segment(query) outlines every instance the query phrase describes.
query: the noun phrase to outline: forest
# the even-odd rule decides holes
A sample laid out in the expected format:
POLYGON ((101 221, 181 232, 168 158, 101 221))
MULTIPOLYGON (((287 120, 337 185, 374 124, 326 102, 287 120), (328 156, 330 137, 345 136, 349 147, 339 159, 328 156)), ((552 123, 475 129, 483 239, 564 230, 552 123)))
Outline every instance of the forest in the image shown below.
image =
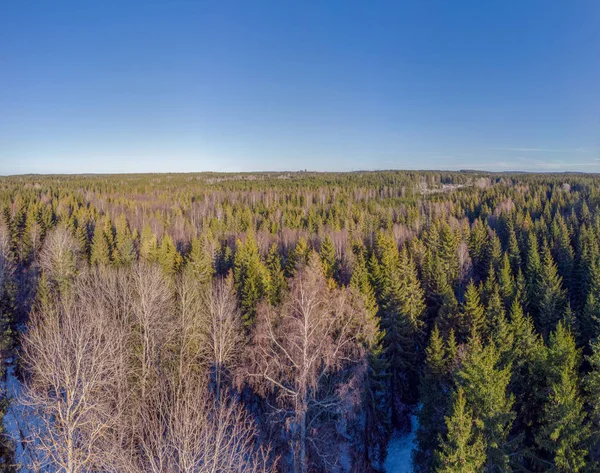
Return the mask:
POLYGON ((3 380, 0 398, 0 469, 5 472, 118 473, 390 473, 386 463, 390 442, 408 435, 414 436, 410 470, 416 473, 599 472, 600 452, 600 179, 590 174, 376 171, 347 173, 292 172, 99 175, 29 175, 0 177, 0 368, 3 380))

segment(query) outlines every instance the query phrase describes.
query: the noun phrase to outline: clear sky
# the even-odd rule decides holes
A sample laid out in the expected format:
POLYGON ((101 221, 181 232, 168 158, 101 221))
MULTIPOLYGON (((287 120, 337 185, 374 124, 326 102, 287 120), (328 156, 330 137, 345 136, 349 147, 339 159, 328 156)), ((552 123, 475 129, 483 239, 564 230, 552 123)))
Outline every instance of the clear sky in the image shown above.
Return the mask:
POLYGON ((0 174, 22 173, 200 171, 411 169, 563 170, 600 172, 600 2, 596 0, 363 1, 203 1, 199 0, 47 1, 0 0, 0 174))

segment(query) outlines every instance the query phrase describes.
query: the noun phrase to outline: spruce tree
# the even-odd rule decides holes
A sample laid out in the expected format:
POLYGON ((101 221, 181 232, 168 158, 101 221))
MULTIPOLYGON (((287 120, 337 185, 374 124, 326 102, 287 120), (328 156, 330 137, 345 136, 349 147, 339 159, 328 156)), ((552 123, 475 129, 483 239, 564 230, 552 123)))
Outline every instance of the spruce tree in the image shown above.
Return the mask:
POLYGON ((476 425, 486 444, 486 471, 511 471, 510 458, 515 448, 514 442, 509 441, 509 433, 516 414, 512 409, 514 398, 507 390, 511 379, 511 365, 501 366, 500 352, 492 342, 483 347, 478 339, 470 341, 468 354, 458 375, 458 383, 464 390, 466 400, 473 412, 474 417, 479 421, 476 425))
POLYGON ((425 351, 426 355, 425 364, 419 387, 420 397, 420 407, 417 413, 419 425, 416 435, 417 447, 413 454, 413 460, 417 473, 432 471, 436 459, 434 454, 439 448, 440 440, 446 433, 446 425, 443 418, 448 415, 451 407, 448 393, 454 389, 453 370, 453 363, 456 348, 453 333, 450 338, 452 346, 447 348, 436 324, 431 333, 428 345, 425 351))
POLYGON ((269 302, 273 305, 279 305, 283 299, 284 294, 287 288, 287 284, 282 266, 280 254, 276 243, 273 243, 269 250, 266 261, 266 265, 269 275, 268 298, 269 302))
POLYGON ((93 265, 107 265, 111 263, 111 248, 103 227, 97 223, 94 229, 94 233, 91 246, 90 263, 93 265))
POLYGON ((156 235, 148 224, 143 227, 140 237, 140 257, 144 260, 148 262, 156 261, 157 255, 158 244, 156 235))
POLYGON ((385 333, 381 328, 375 294, 370 279, 362 245, 354 248, 354 263, 350 283, 350 287, 359 293, 364 301, 371 325, 376 328, 375 337, 366 345, 367 353, 368 370, 364 388, 364 440, 365 464, 375 463, 380 464, 385 459, 386 448, 391 431, 390 414, 390 394, 387 388, 389 373, 388 374, 389 365, 384 353, 384 341, 385 333))
POLYGON ((319 253, 324 272, 328 285, 333 289, 336 285, 336 281, 339 276, 338 271, 338 262, 336 256, 335 247, 333 241, 328 234, 325 239, 322 241, 319 253))
POLYGON ((488 254, 489 236, 487 226, 481 219, 477 219, 474 223, 469 238, 469 251, 473 261, 475 276, 480 279, 483 279, 489 263, 488 254))
POLYGON ((178 272, 183 261, 182 257, 175 245, 172 238, 169 234, 165 234, 161 240, 160 245, 157 250, 156 255, 157 260, 164 272, 168 275, 173 275, 178 272))
POLYGON ((253 234, 248 234, 244 243, 237 239, 233 272, 235 284, 240 302, 240 306, 244 322, 247 327, 252 326, 254 322, 258 303, 268 294, 269 282, 269 275, 268 271, 260 257, 258 246, 253 234))
MULTIPOLYGON (((592 428, 595 433, 594 438, 596 442, 600 441, 600 340, 594 340, 590 345, 590 355, 586 359, 590 367, 589 373, 585 376, 585 391, 590 420, 592 428)), ((597 461, 599 456, 597 452, 596 459, 597 461)))
POLYGON ((579 388, 579 369, 581 357, 573 336, 563 323, 559 322, 555 331, 549 336, 548 354, 545 366, 547 389, 539 389, 538 396, 547 393, 540 419, 541 425, 535 437, 536 443, 539 450, 538 458, 551 464, 550 471, 563 472, 576 472, 583 471, 587 466, 591 466, 587 447, 590 437, 590 431, 587 423, 579 388))
POLYGON ((287 278, 292 278, 296 273, 298 268, 303 266, 307 263, 310 252, 310 248, 305 238, 300 237, 297 242, 293 250, 288 254, 285 262, 284 273, 287 278))
POLYGON ((508 254, 511 266, 512 272, 517 273, 521 268, 522 261, 521 254, 517 237, 513 227, 511 226, 509 233, 508 254))
POLYGON ((186 258, 186 266, 191 273, 193 274, 195 279, 202 285, 207 285, 211 282, 215 271, 214 264, 215 257, 214 252, 208 240, 207 234, 200 237, 192 239, 189 253, 186 258))
POLYGON ((538 321, 539 305, 541 295, 540 287, 540 283, 542 268, 542 263, 540 257, 538 246, 538 241, 535 233, 530 232, 528 238, 526 268, 525 272, 527 287, 526 303, 529 311, 537 322, 538 321))
POLYGON ((483 473, 486 460, 486 446, 483 437, 475 425, 475 421, 472 410, 467 405, 467 401, 463 389, 459 388, 455 397, 451 415, 446 417, 445 421, 447 433, 444 438, 437 453, 437 461, 439 465, 435 471, 439 473, 483 473))
POLYGON ((481 338, 484 337, 487 329, 486 324, 485 310, 482 304, 481 304, 479 292, 472 280, 467 287, 465 295, 465 301, 463 305, 461 319, 461 324, 459 328, 462 341, 466 341, 467 337, 481 338))
POLYGON ((127 265, 132 263, 136 260, 135 245, 126 217, 124 213, 121 213, 116 223, 116 234, 115 238, 116 254, 115 261, 123 265, 127 265))
POLYGON ((504 252, 498 273, 498 281, 500 296, 501 296, 504 307, 510 307, 511 304, 515 295, 515 285, 510 263, 509 257, 507 252, 504 252))
POLYGON ((537 298, 538 302, 537 321, 538 330, 546 336, 554 329, 565 309, 565 292, 562 286, 562 281, 559 275, 556 264, 553 259, 549 248, 545 246, 543 264, 537 286, 539 293, 537 298))

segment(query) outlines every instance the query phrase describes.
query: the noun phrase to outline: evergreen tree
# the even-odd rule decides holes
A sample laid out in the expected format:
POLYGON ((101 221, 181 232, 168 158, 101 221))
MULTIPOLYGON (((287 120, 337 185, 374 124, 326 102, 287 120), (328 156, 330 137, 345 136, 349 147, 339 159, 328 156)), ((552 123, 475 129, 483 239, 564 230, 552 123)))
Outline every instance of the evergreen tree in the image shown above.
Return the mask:
POLYGON ((172 238, 169 234, 165 234, 161 240, 160 245, 157 250, 156 255, 157 260, 164 272, 168 275, 173 275, 178 272, 183 261, 182 257, 175 245, 172 238))
POLYGON ((574 262, 574 254, 571 242, 569 231, 562 216, 558 213, 552 224, 554 244, 554 248, 558 272, 564 283, 565 288, 571 288, 574 262))
POLYGON ((483 279, 489 263, 488 256, 489 235, 488 233, 487 226, 481 219, 477 219, 474 223, 469 238, 469 252, 473 260, 474 271, 477 278, 483 279))
POLYGON ((417 447, 413 454, 413 461, 415 465, 415 469, 418 473, 433 471, 435 459, 434 453, 438 450, 441 437, 445 437, 446 431, 445 416, 449 414, 450 408, 450 400, 447 393, 454 389, 453 370, 453 364, 456 354, 456 345, 453 332, 449 338, 451 346, 447 347, 436 324, 432 331, 426 351, 425 367, 420 382, 420 407, 417 413, 419 421, 419 427, 416 433, 416 439, 417 447))
MULTIPOLYGON (((592 429, 593 430, 596 443, 600 440, 600 340, 595 340, 590 345, 590 355, 585 358, 590 365, 590 370, 585 379, 585 391, 592 429)), ((596 461, 600 455, 596 452, 596 461)))
POLYGON ((558 269, 547 246, 544 250, 544 258, 539 280, 537 286, 539 293, 537 298, 538 300, 537 322, 539 331, 546 336, 553 330, 565 309, 565 292, 562 286, 562 281, 558 273, 558 269))
POLYGON ((306 240, 302 237, 300 237, 297 242, 295 247, 288 255, 285 263, 285 267, 284 272, 286 277, 289 278, 293 277, 296 273, 297 269, 302 266, 306 265, 310 252, 310 248, 306 240))
POLYGON ((380 327, 380 321, 377 313, 378 309, 374 291, 370 279, 364 255, 364 248, 360 246, 354 248, 354 265, 349 286, 359 293, 364 301, 370 320, 369 324, 375 327, 376 331, 374 336, 367 346, 368 371, 364 388, 364 440, 365 464, 381 464, 385 458, 386 448, 391 431, 390 416, 390 397, 387 388, 389 366, 383 349, 385 333, 380 327))
POLYGON ((462 311, 461 320, 460 332, 462 340, 466 340, 467 336, 474 338, 484 338, 487 329, 486 324, 485 310, 480 300, 479 291, 471 280, 467 288, 465 295, 465 300, 462 311))
POLYGON ((515 415, 512 409, 515 397, 508 393, 508 387, 511 377, 511 369, 510 365, 502 367, 500 361, 500 352, 493 343, 487 344, 484 348, 476 338, 470 343, 468 354, 458 375, 459 384, 464 390, 468 405, 472 408, 474 417, 479 421, 475 424, 486 442, 486 471, 511 471, 510 457, 515 448, 514 442, 509 441, 508 437, 515 415))
POLYGON ((269 248, 269 252, 267 256, 266 265, 269 275, 268 298, 269 302, 273 305, 279 305, 283 299, 283 297, 287 287, 287 283, 284 274, 278 248, 276 242, 269 248))
POLYGON ((116 254, 115 261, 123 265, 127 265, 133 263, 136 259, 136 253, 135 244, 125 215, 122 212, 116 222, 116 234, 115 238, 116 254))
POLYGON ((336 256, 335 247, 333 241, 329 235, 322 241, 319 254, 323 268, 323 269, 328 285, 333 289, 336 285, 336 280, 339 276, 338 271, 338 262, 336 256))
POLYGON ((212 281, 214 270, 214 253, 211 247, 209 247, 208 236, 203 236, 198 238, 194 238, 191 242, 191 247, 186 259, 186 266, 192 273, 197 281, 203 285, 207 285, 212 281))
POLYGON ((437 454, 438 464, 437 473, 476 473, 483 472, 486 459, 486 447, 484 439, 476 427, 472 412, 467 405, 466 397, 463 389, 459 388, 455 397, 451 416, 445 418, 447 433, 437 454))
POLYGON ((522 261, 521 254, 517 237, 513 226, 510 227, 509 233, 508 254, 511 266, 512 272, 517 273, 521 268, 522 261))
POLYGON ((526 301, 528 309, 536 321, 538 320, 539 306, 539 301, 541 296, 540 283, 542 269, 542 265, 539 253, 537 237, 533 232, 530 232, 528 238, 527 254, 526 271, 525 271, 527 286, 527 294, 526 301))
POLYGON ((269 286, 269 274, 260 257, 258 246, 253 234, 248 234, 244 243, 237 239, 233 272, 236 289, 237 290, 244 322, 248 328, 253 325, 256 314, 257 304, 268 294, 269 286))
POLYGON ((580 363, 580 354, 576 347, 574 337, 561 321, 549 338, 548 353, 545 370, 548 390, 540 390, 548 392, 541 416, 541 425, 535 437, 536 443, 540 451, 537 459, 544 465, 550 464, 550 468, 544 467, 545 471, 568 472, 579 472, 590 466, 587 446, 590 436, 590 432, 579 391, 579 377, 578 370, 580 363))
POLYGON ((498 273, 498 282, 500 294, 504 307, 510 307, 511 304, 515 295, 515 285, 510 263, 509 257, 507 252, 504 252, 498 273))
POLYGON ((544 410, 543 425, 536 438, 539 447, 548 453, 552 463, 552 467, 544 470, 559 472, 576 472, 583 471, 589 464, 587 444, 590 436, 589 426, 585 423, 586 417, 583 408, 583 403, 579 395, 577 384, 577 374, 564 367, 560 374, 560 380, 552 385, 548 401, 544 410))
POLYGON ((101 227, 97 222, 94 231, 91 248, 90 263, 93 265, 107 265, 111 263, 111 248, 109 245, 109 241, 103 227, 101 227))
POLYGON ((156 261, 158 247, 157 238, 150 226, 147 223, 143 228, 141 233, 140 240, 140 257, 147 262, 151 262, 156 261))
POLYGON ((582 312, 581 326, 584 343, 600 337, 600 260, 594 257, 588 271, 588 285, 589 289, 582 312))

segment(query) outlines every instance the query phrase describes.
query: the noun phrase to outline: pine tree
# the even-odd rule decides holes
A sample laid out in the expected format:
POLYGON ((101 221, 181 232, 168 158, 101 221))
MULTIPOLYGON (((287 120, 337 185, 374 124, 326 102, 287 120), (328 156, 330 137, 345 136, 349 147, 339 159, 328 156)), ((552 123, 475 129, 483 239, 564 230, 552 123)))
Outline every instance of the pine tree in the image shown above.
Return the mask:
POLYGON ((483 473, 486 459, 486 447, 484 439, 475 426, 475 422, 472 411, 468 408, 465 394, 462 388, 459 388, 455 397, 451 416, 446 417, 445 421, 447 433, 437 454, 438 467, 436 473, 483 473))

